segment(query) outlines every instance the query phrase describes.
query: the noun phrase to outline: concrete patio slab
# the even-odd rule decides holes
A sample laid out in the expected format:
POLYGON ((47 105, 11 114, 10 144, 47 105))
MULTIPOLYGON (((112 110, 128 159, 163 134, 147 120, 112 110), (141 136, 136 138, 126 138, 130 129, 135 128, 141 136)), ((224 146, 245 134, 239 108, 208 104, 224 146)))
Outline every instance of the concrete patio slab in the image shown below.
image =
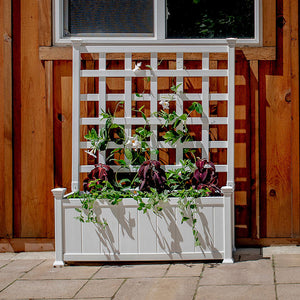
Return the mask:
POLYGON ((300 254, 282 254, 278 255, 275 255, 273 256, 274 262, 276 268, 285 267, 300 267, 300 254))
POLYGON ((16 273, 17 274, 9 273, 0 273, 0 292, 11 284, 16 280, 18 279, 20 274, 16 273))
POLYGON ((271 258, 273 255, 282 254, 286 255, 289 254, 300 254, 300 247, 298 246, 269 246, 271 247, 266 247, 262 248, 262 251, 263 257, 267 258, 267 257, 271 258))
POLYGON ((53 268, 53 260, 47 260, 42 263, 24 275, 21 279, 28 280, 32 280, 39 279, 37 280, 52 279, 74 279, 89 279, 101 268, 96 266, 76 266, 60 268, 53 268))
POLYGON ((240 285, 249 284, 273 284, 273 277, 272 260, 259 260, 255 261, 240 262, 229 265, 214 264, 205 267, 202 277, 200 281, 200 285, 225 285, 236 284, 240 285))
POLYGON ((20 262, 12 260, 7 264, 0 269, 0 273, 22 273, 26 273, 43 262, 43 260, 23 260, 20 262))
POLYGON ((281 284, 277 285, 277 292, 278 300, 287 300, 285 299, 292 300, 298 300, 300 297, 300 284, 281 284))
POLYGON ((55 260, 55 253, 51 251, 52 252, 23 252, 19 253, 12 257, 12 260, 29 260, 38 259, 43 260, 50 259, 55 260))
POLYGON ((206 300, 204 299, 211 300, 234 300, 232 299, 241 300, 239 299, 248 300, 276 300, 275 285, 232 285, 230 286, 200 286, 198 290, 196 295, 195 300, 206 300))
POLYGON ((73 298, 80 289, 87 281, 81 280, 34 280, 30 281, 22 280, 17 280, 10 286, 0 293, 0 299, 37 299, 41 298, 45 299, 58 298, 73 298))
POLYGON ((144 278, 151 277, 162 277, 167 271, 169 267, 169 264, 141 264, 137 265, 111 265, 103 266, 99 271, 99 272, 94 275, 93 279, 106 278, 135 278, 146 277, 144 278))
POLYGON ((9 260, 16 256, 18 254, 12 253, 0 253, 0 260, 9 260))
MULTIPOLYGON (((289 267, 287 268, 285 267, 275 268, 276 279, 276 283, 299 283, 300 285, 300 267, 289 267)), ((299 293, 299 297, 300 299, 300 295, 299 293)))
POLYGON ((131 300, 157 300, 161 299, 166 300, 192 300, 197 286, 198 279, 194 277, 185 277, 183 278, 154 278, 132 279, 128 279, 122 286, 114 298, 114 300, 122 300, 126 299, 131 300))
POLYGON ((113 297, 125 280, 123 279, 102 279, 98 280, 92 280, 87 283, 78 293, 75 298, 85 298, 106 297, 113 297))
POLYGON ((199 277, 201 275, 204 266, 203 263, 185 264, 181 264, 177 263, 179 264, 172 264, 167 272, 166 277, 172 277, 197 276, 199 277))
POLYGON ((8 264, 10 262, 7 260, 0 260, 0 269, 4 266, 8 264))

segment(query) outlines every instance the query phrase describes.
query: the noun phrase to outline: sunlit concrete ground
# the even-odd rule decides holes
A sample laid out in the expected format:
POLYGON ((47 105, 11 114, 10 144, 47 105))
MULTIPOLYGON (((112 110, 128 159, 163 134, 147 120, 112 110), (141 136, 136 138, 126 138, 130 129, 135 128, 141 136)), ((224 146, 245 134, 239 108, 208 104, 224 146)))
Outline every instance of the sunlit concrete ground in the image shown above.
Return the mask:
POLYGON ((300 247, 272 247, 260 249, 238 249, 235 255, 235 264, 224 264, 212 262, 161 263, 115 264, 84 264, 68 265, 62 268, 53 268, 54 252, 24 253, 0 253, 0 299, 64 299, 147 300, 160 299, 164 300, 235 299, 300 299, 300 247))

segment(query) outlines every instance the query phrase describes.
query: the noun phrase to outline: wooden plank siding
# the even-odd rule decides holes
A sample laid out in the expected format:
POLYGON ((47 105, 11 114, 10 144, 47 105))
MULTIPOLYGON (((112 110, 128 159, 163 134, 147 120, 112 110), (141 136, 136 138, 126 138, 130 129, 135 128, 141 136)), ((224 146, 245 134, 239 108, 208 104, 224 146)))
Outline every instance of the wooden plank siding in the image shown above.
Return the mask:
MULTIPOLYGON (((2 0, 0 4, 0 37, 4 36, 0 43, 0 136, 5 142, 0 146, 3 154, 0 159, 0 166, 5 172, 1 174, 0 193, 0 238, 15 238, 15 240, 0 239, 0 251, 26 248, 22 239, 32 242, 32 238, 36 239, 38 246, 31 245, 27 250, 34 249, 43 250, 43 238, 45 238, 45 249, 51 249, 53 244, 54 228, 53 200, 50 190, 54 187, 66 187, 70 190, 71 179, 72 103, 72 48, 52 46, 52 31, 51 0, 2 0), (10 2, 13 10, 12 27, 10 21, 10 2), (12 61, 10 56, 13 49, 12 61)), ((264 245, 280 243, 300 243, 299 146, 299 81, 298 0, 262 0, 263 14, 263 47, 244 47, 236 49, 236 64, 235 177, 236 183, 235 208, 237 245, 264 245)), ((118 68, 124 58, 118 54, 110 54, 107 59, 111 69, 118 68)), ((121 81, 109 79, 107 83, 109 89, 121 92, 123 88, 121 81)), ((195 79, 185 79, 185 89, 199 89, 202 84, 195 79)), ((191 66, 199 64, 199 56, 195 54, 187 54, 184 61, 191 66)), ((222 67, 224 56, 216 54, 211 60, 211 67, 222 67)), ((133 85, 133 91, 141 92, 148 87, 145 81, 137 80, 133 85)), ((172 67, 175 63, 175 57, 164 55, 162 68, 172 67)), ((212 88, 219 92, 226 88, 226 84, 219 79, 211 82, 212 88)), ((172 83, 168 79, 159 81, 160 89, 167 91, 172 83)), ((94 83, 88 80, 82 83, 82 89, 94 90, 94 83)), ((162 152, 159 157, 167 161, 172 160, 172 153, 162 152)), ((221 161, 224 155, 222 151, 211 154, 214 159, 221 161)), ((82 109, 96 115, 98 111, 87 104, 82 109)), ((217 137, 222 137, 224 128, 217 128, 217 137)), ((218 113, 222 113, 226 108, 222 104, 218 106, 218 113)), ((91 57, 85 64, 94 64, 91 57)), ((145 54, 144 61, 149 60, 149 54, 145 54)))
POLYGON ((14 193, 14 237, 54 237, 53 220, 53 201, 50 190, 53 186, 53 164, 52 144, 53 136, 51 132, 52 112, 51 88, 46 88, 46 78, 51 82, 51 66, 47 63, 47 73, 45 69, 45 63, 39 60, 39 46, 49 46, 51 42, 51 27, 43 25, 47 17, 41 14, 42 10, 50 18, 51 1, 13 0, 13 38, 14 42, 13 61, 14 68, 13 72, 14 88, 14 176, 15 180, 14 193), (39 29, 43 29, 41 35, 39 29))
POLYGON ((11 14, 11 5, 10 1, 0 1, 0 83, 0 138, 1 136, 0 151, 1 155, 0 160, 0 167, 1 171, 0 176, 0 236, 8 237, 12 237, 13 231, 13 188, 12 165, 13 167, 12 152, 13 147, 12 144, 12 37, 11 14))

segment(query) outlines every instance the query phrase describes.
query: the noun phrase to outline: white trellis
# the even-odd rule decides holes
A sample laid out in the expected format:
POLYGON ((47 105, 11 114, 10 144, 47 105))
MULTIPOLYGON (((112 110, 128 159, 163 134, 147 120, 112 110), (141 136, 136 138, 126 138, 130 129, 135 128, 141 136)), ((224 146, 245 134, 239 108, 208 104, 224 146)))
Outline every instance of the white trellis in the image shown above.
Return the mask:
MULTIPOLYGON (((234 186, 234 73, 235 63, 234 53, 235 39, 228 39, 228 45, 181 47, 174 47, 175 51, 167 46, 152 46, 150 50, 151 56, 149 70, 140 70, 135 73, 132 69, 132 53, 149 53, 149 47, 141 46, 132 47, 126 46, 119 47, 111 46, 87 45, 75 40, 73 46, 73 124, 72 147, 73 151, 72 170, 72 191, 78 191, 80 185, 79 174, 91 171, 94 165, 80 165, 80 149, 86 149, 91 146, 90 142, 80 141, 80 125, 103 125, 99 118, 92 117, 80 118, 80 101, 97 101, 99 106, 99 111, 105 111, 107 101, 124 101, 125 105, 124 117, 114 118, 115 123, 124 125, 126 135, 130 137, 132 126, 137 125, 145 125, 143 117, 132 117, 132 101, 150 101, 150 110, 151 116, 148 120, 152 134, 150 144, 150 149, 171 148, 176 148, 176 165, 165 165, 165 169, 180 167, 179 162, 183 157, 183 149, 196 148, 202 148, 202 158, 209 159, 209 148, 220 148, 227 149, 227 164, 216 166, 217 172, 227 172, 227 185, 234 186), (157 102, 167 95, 158 93, 157 77, 171 77, 176 78, 176 85, 181 85, 176 96, 176 113, 180 116, 183 112, 183 101, 201 101, 203 108, 202 117, 189 117, 186 125, 202 125, 202 139, 197 141, 177 142, 174 146, 158 139, 158 126, 163 123, 162 119, 155 117, 151 114, 157 111, 157 102), (106 53, 125 53, 125 70, 106 70, 106 53), (132 81, 133 77, 145 77, 150 78, 150 94, 144 94, 141 98, 132 92, 132 81), (158 70, 158 53, 172 53, 176 53, 176 70, 158 70), (228 53, 228 69, 209 69, 209 53, 228 53), (183 77, 202 77, 202 93, 183 93, 183 77), (80 79, 86 77, 99 78, 98 94, 80 94, 80 79), (81 53, 89 53, 98 54, 99 60, 99 70, 81 70, 81 53), (209 104, 211 100, 228 102, 227 117, 209 117, 209 104), (106 93, 106 81, 108 77, 124 78, 125 85, 123 94, 116 94, 106 93), (202 69, 184 69, 184 53, 202 53, 202 69), (209 77, 222 77, 227 78, 228 86, 227 93, 210 93, 209 77), (227 141, 209 141, 209 130, 211 125, 227 125, 227 141)), ((105 150, 99 153, 99 163, 105 163, 105 150)), ((109 143, 108 148, 116 148, 115 143, 109 143)), ((156 154, 151 154, 151 159, 157 159, 156 154)))
MULTIPOLYGON (((72 192, 78 191, 80 186, 80 173, 90 172, 94 165, 80 165, 80 151, 91 146, 89 142, 80 140, 80 127, 85 125, 100 126, 104 124, 98 117, 80 117, 80 102, 85 101, 98 102, 99 112, 106 109, 106 101, 124 101, 124 117, 115 117, 114 122, 124 125, 126 134, 130 136, 134 125, 145 125, 143 117, 132 117, 132 101, 150 101, 150 113, 149 124, 152 135, 149 142, 151 149, 176 148, 176 164, 163 166, 167 169, 178 167, 185 148, 201 148, 202 158, 208 159, 210 148, 227 149, 227 160, 225 165, 216 165, 217 171, 227 173, 226 186, 222 187, 223 196, 198 198, 197 208, 199 212, 198 221, 200 223, 199 234, 201 238, 201 247, 196 249, 189 224, 180 224, 180 215, 176 199, 171 199, 164 209, 161 218, 153 214, 137 212, 137 203, 132 199, 125 199, 116 208, 100 198, 99 207, 102 215, 109 220, 108 232, 90 223, 81 223, 77 220, 75 208, 80 206, 80 199, 68 199, 64 196, 66 189, 60 188, 52 190, 55 198, 55 225, 56 257, 55 266, 61 266, 66 261, 121 261, 211 259, 223 259, 223 262, 231 263, 234 246, 234 200, 233 196, 234 184, 234 101, 235 51, 235 39, 228 39, 227 45, 176 46, 172 47, 164 45, 149 46, 113 46, 82 44, 80 40, 73 42, 73 78, 72 155, 72 192), (202 77, 202 93, 188 93, 183 91, 183 83, 179 88, 176 97, 176 113, 180 115, 184 112, 184 101, 201 101, 203 108, 202 117, 188 117, 187 125, 201 125, 201 139, 172 145, 158 139, 158 128, 164 121, 151 115, 157 111, 157 103, 167 95, 158 93, 158 77, 175 77, 177 85, 184 82, 184 77, 202 77), (132 92, 132 80, 136 77, 150 77, 150 92, 141 98, 132 92), (150 53, 150 69, 136 72, 132 70, 132 53, 150 53), (124 70, 110 70, 106 68, 107 53, 124 53, 125 59, 124 70), (98 78, 98 94, 80 94, 80 80, 86 77, 98 78), (110 77, 124 77, 124 93, 120 94, 106 93, 106 80, 110 77), (184 53, 202 53, 202 69, 184 69, 184 53), (160 53, 176 53, 176 69, 158 69, 158 57, 160 53), (97 70, 81 70, 81 56, 85 53, 96 53, 99 61, 97 70), (210 53, 227 53, 227 69, 210 69, 210 53), (223 117, 212 117, 209 113, 210 101, 227 101, 227 115, 223 117), (211 77, 227 77, 227 93, 212 93, 209 86, 211 77), (210 126, 227 125, 227 140, 212 141, 209 136, 210 126)), ((105 163, 105 151, 98 154, 99 163, 105 163)), ((115 143, 109 143, 108 148, 115 148, 115 143)), ((155 153, 150 158, 156 159, 155 153)))

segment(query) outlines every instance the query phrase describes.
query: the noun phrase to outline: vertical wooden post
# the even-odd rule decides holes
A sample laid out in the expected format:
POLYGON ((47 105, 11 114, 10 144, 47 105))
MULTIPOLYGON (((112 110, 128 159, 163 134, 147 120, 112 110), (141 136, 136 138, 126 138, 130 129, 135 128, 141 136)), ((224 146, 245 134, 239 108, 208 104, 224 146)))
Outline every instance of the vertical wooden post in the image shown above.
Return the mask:
MULTIPOLYGON (((300 189, 299 185, 300 179, 300 165, 299 150, 300 146, 299 141, 300 137, 299 130, 299 109, 300 111, 299 102, 299 1, 295 0, 290 0, 290 22, 291 26, 290 33, 290 46, 291 68, 291 103, 292 107, 291 112, 292 127, 291 150, 291 155, 292 159, 291 163, 292 181, 292 214, 293 212, 292 221, 293 219, 292 229, 293 237, 300 237, 300 189)), ((285 99, 288 101, 290 99, 285 99)))
POLYGON ((12 36, 11 13, 12 10, 11 1, 0 1, 0 84, 0 136, 2 141, 0 147, 1 151, 0 166, 2 171, 0 177, 0 195, 0 237, 12 237, 13 233, 13 186, 12 139, 12 62, 12 36))

